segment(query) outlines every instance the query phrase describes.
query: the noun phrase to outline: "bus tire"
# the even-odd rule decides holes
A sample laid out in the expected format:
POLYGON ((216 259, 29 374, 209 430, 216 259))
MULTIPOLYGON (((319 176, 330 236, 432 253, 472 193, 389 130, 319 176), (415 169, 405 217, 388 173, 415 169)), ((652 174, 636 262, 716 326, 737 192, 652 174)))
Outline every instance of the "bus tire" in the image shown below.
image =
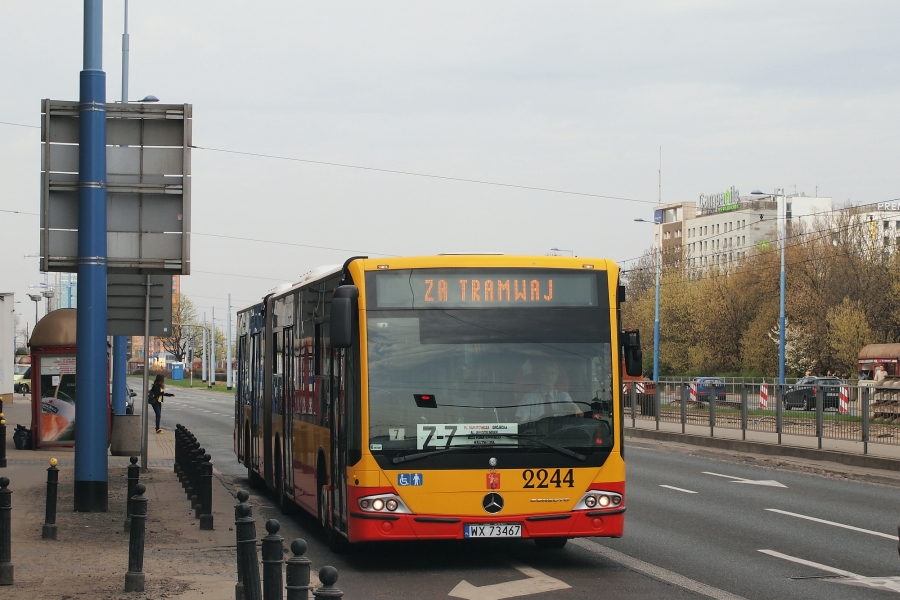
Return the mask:
POLYGON ((322 482, 319 482, 317 489, 317 514, 319 523, 322 528, 324 533, 328 536, 330 528, 327 519, 327 490, 322 482))
POLYGON ((567 543, 569 538, 563 537, 540 537, 538 538, 534 538, 535 545, 539 548, 544 549, 562 549, 567 543))
POLYGON ((265 481, 258 474, 253 471, 252 467, 248 467, 248 484, 251 489, 260 489, 265 486, 265 481))

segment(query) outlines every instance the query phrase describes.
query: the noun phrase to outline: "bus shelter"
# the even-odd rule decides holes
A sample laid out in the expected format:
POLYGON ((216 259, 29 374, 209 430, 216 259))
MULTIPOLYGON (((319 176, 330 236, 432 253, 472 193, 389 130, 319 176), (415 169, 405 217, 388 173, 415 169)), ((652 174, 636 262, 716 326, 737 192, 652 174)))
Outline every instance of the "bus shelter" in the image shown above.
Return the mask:
POLYGON ((76 363, 76 309, 65 309, 54 310, 40 320, 34 329, 30 340, 32 373, 32 436, 34 448, 51 447, 73 447, 75 443, 75 421, 77 412, 76 363))

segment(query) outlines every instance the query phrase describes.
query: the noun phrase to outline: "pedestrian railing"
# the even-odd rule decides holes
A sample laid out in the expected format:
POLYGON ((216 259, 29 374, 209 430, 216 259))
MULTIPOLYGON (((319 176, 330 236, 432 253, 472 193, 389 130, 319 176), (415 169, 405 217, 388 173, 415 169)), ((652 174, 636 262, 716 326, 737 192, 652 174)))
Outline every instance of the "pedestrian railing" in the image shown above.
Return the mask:
POLYGON ((868 453, 868 443, 900 445, 900 382, 886 382, 879 386, 846 385, 823 387, 784 385, 769 383, 729 383, 722 387, 711 389, 699 389, 688 381, 660 381, 654 386, 645 386, 651 392, 642 394, 634 385, 624 399, 625 422, 636 428, 638 422, 654 421, 658 430, 662 423, 680 424, 683 433, 691 426, 708 427, 711 435, 718 429, 740 430, 745 440, 748 431, 772 434, 780 445, 783 435, 817 437, 819 449, 823 439, 843 440, 863 443, 863 453, 868 453))

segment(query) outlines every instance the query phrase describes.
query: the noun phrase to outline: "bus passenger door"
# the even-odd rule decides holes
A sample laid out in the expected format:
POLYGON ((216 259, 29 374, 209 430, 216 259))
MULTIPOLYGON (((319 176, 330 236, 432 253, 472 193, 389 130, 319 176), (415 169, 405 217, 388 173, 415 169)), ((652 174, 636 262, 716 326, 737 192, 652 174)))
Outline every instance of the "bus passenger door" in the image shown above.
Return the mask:
POLYGON ((282 444, 284 453, 282 458, 283 462, 284 491, 289 497, 294 498, 294 469, 293 450, 294 416, 299 413, 298 406, 299 400, 297 396, 296 367, 292 328, 285 328, 283 332, 284 378, 283 437, 282 444))
POLYGON ((347 427, 344 379, 346 350, 340 349, 331 349, 331 356, 331 404, 329 408, 331 412, 332 480, 333 497, 332 495, 332 522, 335 529, 347 534, 348 529, 347 484, 347 427))

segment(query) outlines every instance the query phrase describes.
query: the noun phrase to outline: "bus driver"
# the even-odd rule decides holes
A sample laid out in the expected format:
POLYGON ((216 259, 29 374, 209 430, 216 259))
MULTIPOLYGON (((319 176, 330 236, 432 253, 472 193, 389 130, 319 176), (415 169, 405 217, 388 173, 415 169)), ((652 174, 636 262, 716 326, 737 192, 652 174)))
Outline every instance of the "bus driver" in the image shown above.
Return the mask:
POLYGON ((537 370, 537 382, 536 389, 524 396, 517 410, 516 415, 519 423, 534 422, 546 416, 571 416, 580 417, 584 414, 573 401, 570 395, 566 392, 556 389, 557 381, 559 374, 559 367, 554 361, 548 361, 541 364, 537 370))

